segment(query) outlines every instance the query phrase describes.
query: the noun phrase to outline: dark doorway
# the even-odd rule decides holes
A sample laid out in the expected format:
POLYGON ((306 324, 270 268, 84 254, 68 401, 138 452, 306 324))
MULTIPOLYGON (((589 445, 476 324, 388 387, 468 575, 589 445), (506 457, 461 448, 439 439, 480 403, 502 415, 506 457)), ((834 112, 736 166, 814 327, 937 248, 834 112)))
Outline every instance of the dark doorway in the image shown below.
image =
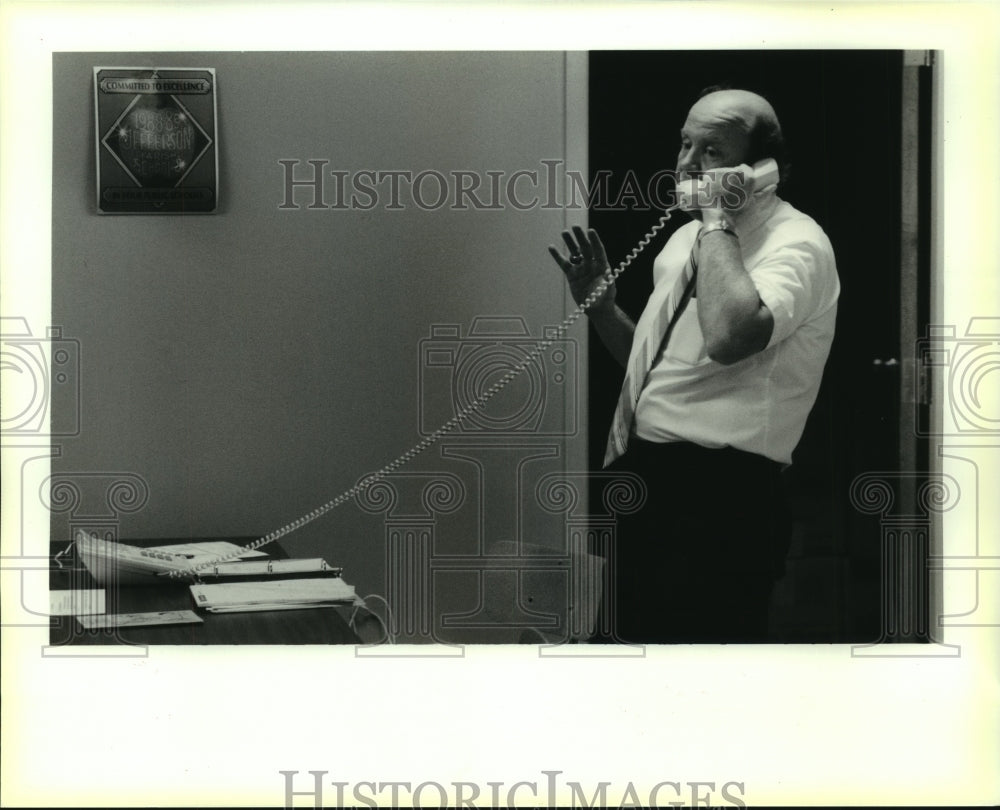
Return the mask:
MULTIPOLYGON (((818 221, 833 242, 842 286, 836 337, 819 397, 786 476, 796 519, 787 575, 776 590, 772 612, 772 635, 775 642, 875 642, 882 633, 881 527, 877 518, 851 507, 850 486, 861 473, 898 471, 900 463, 900 312, 927 314, 925 306, 901 305, 901 166, 903 53, 899 51, 641 52, 593 52, 590 56, 590 176, 607 169, 612 200, 631 170, 642 187, 657 170, 674 168, 681 126, 689 108, 704 86, 723 84, 757 91, 771 100, 782 123, 790 151, 791 175, 778 194, 818 221)), ((591 331, 589 359, 591 466, 598 469, 623 373, 591 331)), ((592 205, 589 222, 600 233, 614 267, 659 218, 655 210, 604 210, 592 205)), ((619 281, 619 304, 637 318, 651 288, 651 263, 672 231, 688 220, 679 213, 619 281)))

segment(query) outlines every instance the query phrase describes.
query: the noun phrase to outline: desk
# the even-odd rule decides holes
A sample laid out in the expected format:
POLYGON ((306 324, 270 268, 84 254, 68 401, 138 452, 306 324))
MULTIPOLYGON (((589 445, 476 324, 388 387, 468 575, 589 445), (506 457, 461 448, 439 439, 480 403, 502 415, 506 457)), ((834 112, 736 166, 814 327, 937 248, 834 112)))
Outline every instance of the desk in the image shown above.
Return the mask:
MULTIPOLYGON (((166 579, 162 584, 105 587, 107 614, 177 610, 195 610, 204 623, 134 627, 111 630, 84 630, 73 616, 52 616, 50 622, 50 642, 51 646, 132 644, 143 645, 209 645, 226 644, 281 645, 322 644, 356 644, 360 642, 339 611, 354 609, 333 607, 240 613, 212 613, 196 610, 188 584, 166 579)), ((53 565, 50 575, 50 588, 55 591, 75 588, 99 588, 79 562, 74 560, 71 569, 60 569, 53 565)), ((190 540, 122 540, 139 547, 159 546, 192 541, 190 540)), ((273 542, 266 548, 271 558, 287 558, 287 554, 273 542)), ((212 538, 244 545, 256 538, 212 538)))

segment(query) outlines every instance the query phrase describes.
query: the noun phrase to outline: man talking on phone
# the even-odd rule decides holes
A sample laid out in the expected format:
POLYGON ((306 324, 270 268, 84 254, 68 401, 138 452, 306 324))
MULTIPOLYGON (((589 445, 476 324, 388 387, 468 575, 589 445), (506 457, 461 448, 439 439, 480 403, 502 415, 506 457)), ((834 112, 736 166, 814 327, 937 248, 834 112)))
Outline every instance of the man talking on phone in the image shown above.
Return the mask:
MULTIPOLYGON (((774 583, 782 574, 791 531, 781 480, 814 403, 834 334, 839 283, 832 246, 817 223, 777 196, 778 173, 762 161, 784 162, 783 138, 776 114, 767 99, 745 90, 709 88, 693 105, 682 128, 676 168, 679 180, 701 178, 690 221, 675 232, 654 262, 654 290, 636 324, 616 303, 613 283, 587 312, 600 337, 625 370, 625 380, 609 435, 605 465, 610 470, 638 474, 646 486, 644 505, 634 514, 619 516, 610 586, 602 608, 610 619, 611 637, 594 640, 642 643, 758 643, 767 641, 768 608, 774 583)), ((598 233, 576 227, 562 233, 568 253, 549 247, 578 304, 595 291, 610 268, 598 233)))

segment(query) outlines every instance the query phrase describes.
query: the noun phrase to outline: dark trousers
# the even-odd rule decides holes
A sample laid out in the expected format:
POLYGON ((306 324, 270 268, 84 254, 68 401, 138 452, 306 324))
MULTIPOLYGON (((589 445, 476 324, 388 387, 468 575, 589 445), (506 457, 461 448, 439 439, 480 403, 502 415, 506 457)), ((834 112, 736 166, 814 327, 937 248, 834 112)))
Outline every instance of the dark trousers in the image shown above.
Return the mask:
POLYGON ((764 457, 728 448, 712 450, 688 443, 652 443, 633 438, 625 455, 610 466, 608 470, 635 474, 642 478, 647 490, 644 505, 632 514, 619 515, 608 571, 609 575, 598 642, 663 643, 762 643, 767 641, 768 608, 774 581, 782 575, 791 529, 781 478, 781 465, 764 457))

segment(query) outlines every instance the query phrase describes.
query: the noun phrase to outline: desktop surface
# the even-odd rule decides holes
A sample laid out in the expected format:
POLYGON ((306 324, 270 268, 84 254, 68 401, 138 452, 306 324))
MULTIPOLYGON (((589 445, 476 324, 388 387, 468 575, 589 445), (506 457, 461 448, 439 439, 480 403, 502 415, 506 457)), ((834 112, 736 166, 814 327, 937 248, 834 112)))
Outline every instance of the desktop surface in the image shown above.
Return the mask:
MULTIPOLYGON (((197 610, 187 582, 165 578, 152 584, 105 586, 106 614, 144 613, 166 611, 194 611, 202 621, 198 623, 153 625, 87 630, 72 616, 52 616, 50 622, 50 645, 221 645, 230 644, 253 645, 356 644, 360 642, 339 611, 352 608, 328 607, 236 613, 214 613, 197 610)), ((102 588, 76 560, 68 567, 53 566, 50 575, 50 590, 55 591, 102 588)), ((187 540, 122 540, 133 546, 149 547, 191 542, 187 540)), ((275 542, 265 548, 272 559, 287 559, 288 555, 275 542)), ((243 545, 255 538, 211 538, 243 545)))

